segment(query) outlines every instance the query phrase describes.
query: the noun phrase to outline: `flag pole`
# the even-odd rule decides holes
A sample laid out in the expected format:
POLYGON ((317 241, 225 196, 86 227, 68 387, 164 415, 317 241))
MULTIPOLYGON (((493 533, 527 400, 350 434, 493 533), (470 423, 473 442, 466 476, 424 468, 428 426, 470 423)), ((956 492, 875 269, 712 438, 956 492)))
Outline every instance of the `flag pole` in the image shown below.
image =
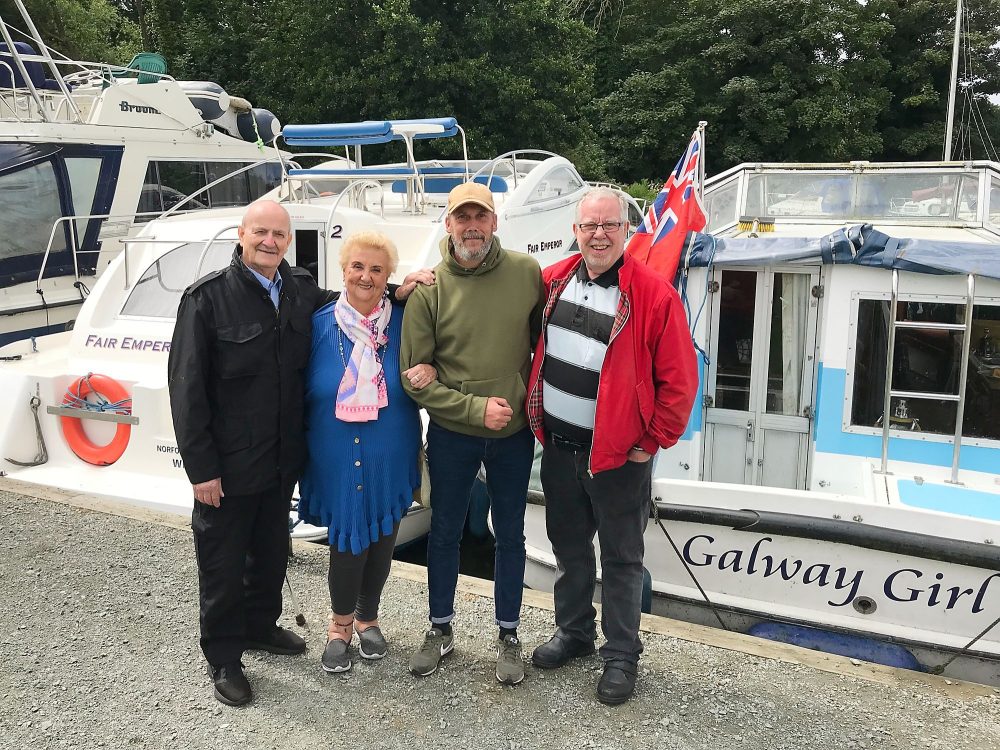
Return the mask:
POLYGON ((697 129, 701 136, 701 145, 702 151, 699 160, 699 176, 697 189, 699 200, 704 202, 705 163, 706 162, 705 153, 705 132, 708 124, 707 121, 699 121, 697 129))

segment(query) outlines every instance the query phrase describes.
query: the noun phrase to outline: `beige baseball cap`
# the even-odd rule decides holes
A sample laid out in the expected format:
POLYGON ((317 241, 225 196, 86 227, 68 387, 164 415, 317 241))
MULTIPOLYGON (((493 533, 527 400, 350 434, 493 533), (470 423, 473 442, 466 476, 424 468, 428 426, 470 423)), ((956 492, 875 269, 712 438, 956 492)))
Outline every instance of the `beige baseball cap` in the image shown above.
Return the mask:
POLYGON ((495 212, 492 193, 485 185, 475 182, 465 182, 452 189, 449 194, 447 207, 447 211, 449 215, 463 205, 472 203, 487 209, 491 212, 495 212))

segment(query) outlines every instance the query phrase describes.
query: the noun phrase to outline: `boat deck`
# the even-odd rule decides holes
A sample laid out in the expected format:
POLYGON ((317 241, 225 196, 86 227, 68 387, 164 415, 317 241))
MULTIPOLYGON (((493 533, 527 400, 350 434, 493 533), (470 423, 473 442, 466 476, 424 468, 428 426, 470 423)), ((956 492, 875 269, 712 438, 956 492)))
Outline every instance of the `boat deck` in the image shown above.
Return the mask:
MULTIPOLYGON (((324 547, 299 545, 289 573, 308 624, 301 631, 310 646, 304 657, 277 657, 254 652, 243 657, 257 697, 243 709, 227 709, 212 699, 197 641, 197 587, 190 533, 183 518, 7 480, 0 478, 0 572, 5 594, 0 609, 0 714, 9 747, 283 747, 485 748, 644 747, 699 748, 1000 747, 1000 692, 991 688, 867 664, 656 617, 645 617, 639 690, 633 700, 617 709, 600 705, 592 695, 601 665, 595 656, 551 673, 528 668, 525 682, 512 689, 494 680, 491 583, 463 577, 459 585, 456 649, 434 676, 418 680, 407 673, 406 660, 422 637, 427 582, 423 568, 396 563, 385 593, 381 617, 391 648, 387 659, 358 665, 344 676, 328 676, 319 668, 328 606, 324 547)), ((521 635, 528 649, 545 639, 552 629, 551 597, 526 590, 521 635)), ((286 597, 285 624, 294 628, 286 597)))

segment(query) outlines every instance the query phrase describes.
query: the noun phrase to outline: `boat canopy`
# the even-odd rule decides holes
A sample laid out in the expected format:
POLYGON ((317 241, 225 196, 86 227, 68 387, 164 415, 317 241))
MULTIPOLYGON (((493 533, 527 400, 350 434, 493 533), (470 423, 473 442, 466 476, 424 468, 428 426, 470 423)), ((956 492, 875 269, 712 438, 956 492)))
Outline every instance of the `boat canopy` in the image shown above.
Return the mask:
POLYGON ((873 228, 872 224, 859 224, 819 237, 793 237, 777 236, 728 238, 693 232, 688 234, 683 265, 687 267, 771 265, 785 263, 851 264, 929 274, 961 274, 1000 279, 1000 248, 997 244, 892 237, 873 228))
POLYGON ((349 146, 385 143, 393 140, 442 138, 455 136, 459 132, 456 117, 402 120, 369 121, 350 123, 311 124, 303 125, 286 125, 281 135, 288 146, 349 146))

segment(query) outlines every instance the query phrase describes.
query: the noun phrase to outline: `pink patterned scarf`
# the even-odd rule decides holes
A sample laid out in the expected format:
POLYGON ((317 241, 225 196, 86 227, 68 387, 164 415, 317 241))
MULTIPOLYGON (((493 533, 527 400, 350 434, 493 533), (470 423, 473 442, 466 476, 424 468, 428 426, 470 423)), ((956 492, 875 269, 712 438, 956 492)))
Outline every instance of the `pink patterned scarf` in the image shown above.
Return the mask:
POLYGON ((388 343, 387 330, 391 315, 391 304, 384 296, 368 317, 364 316, 349 304, 345 290, 336 303, 334 311, 336 321, 339 327, 337 344, 345 369, 337 394, 335 414, 336 418, 348 422, 363 422, 378 419, 378 409, 388 405, 386 382, 378 349, 388 343), (344 357, 342 335, 354 342, 353 350, 349 362, 344 357))

